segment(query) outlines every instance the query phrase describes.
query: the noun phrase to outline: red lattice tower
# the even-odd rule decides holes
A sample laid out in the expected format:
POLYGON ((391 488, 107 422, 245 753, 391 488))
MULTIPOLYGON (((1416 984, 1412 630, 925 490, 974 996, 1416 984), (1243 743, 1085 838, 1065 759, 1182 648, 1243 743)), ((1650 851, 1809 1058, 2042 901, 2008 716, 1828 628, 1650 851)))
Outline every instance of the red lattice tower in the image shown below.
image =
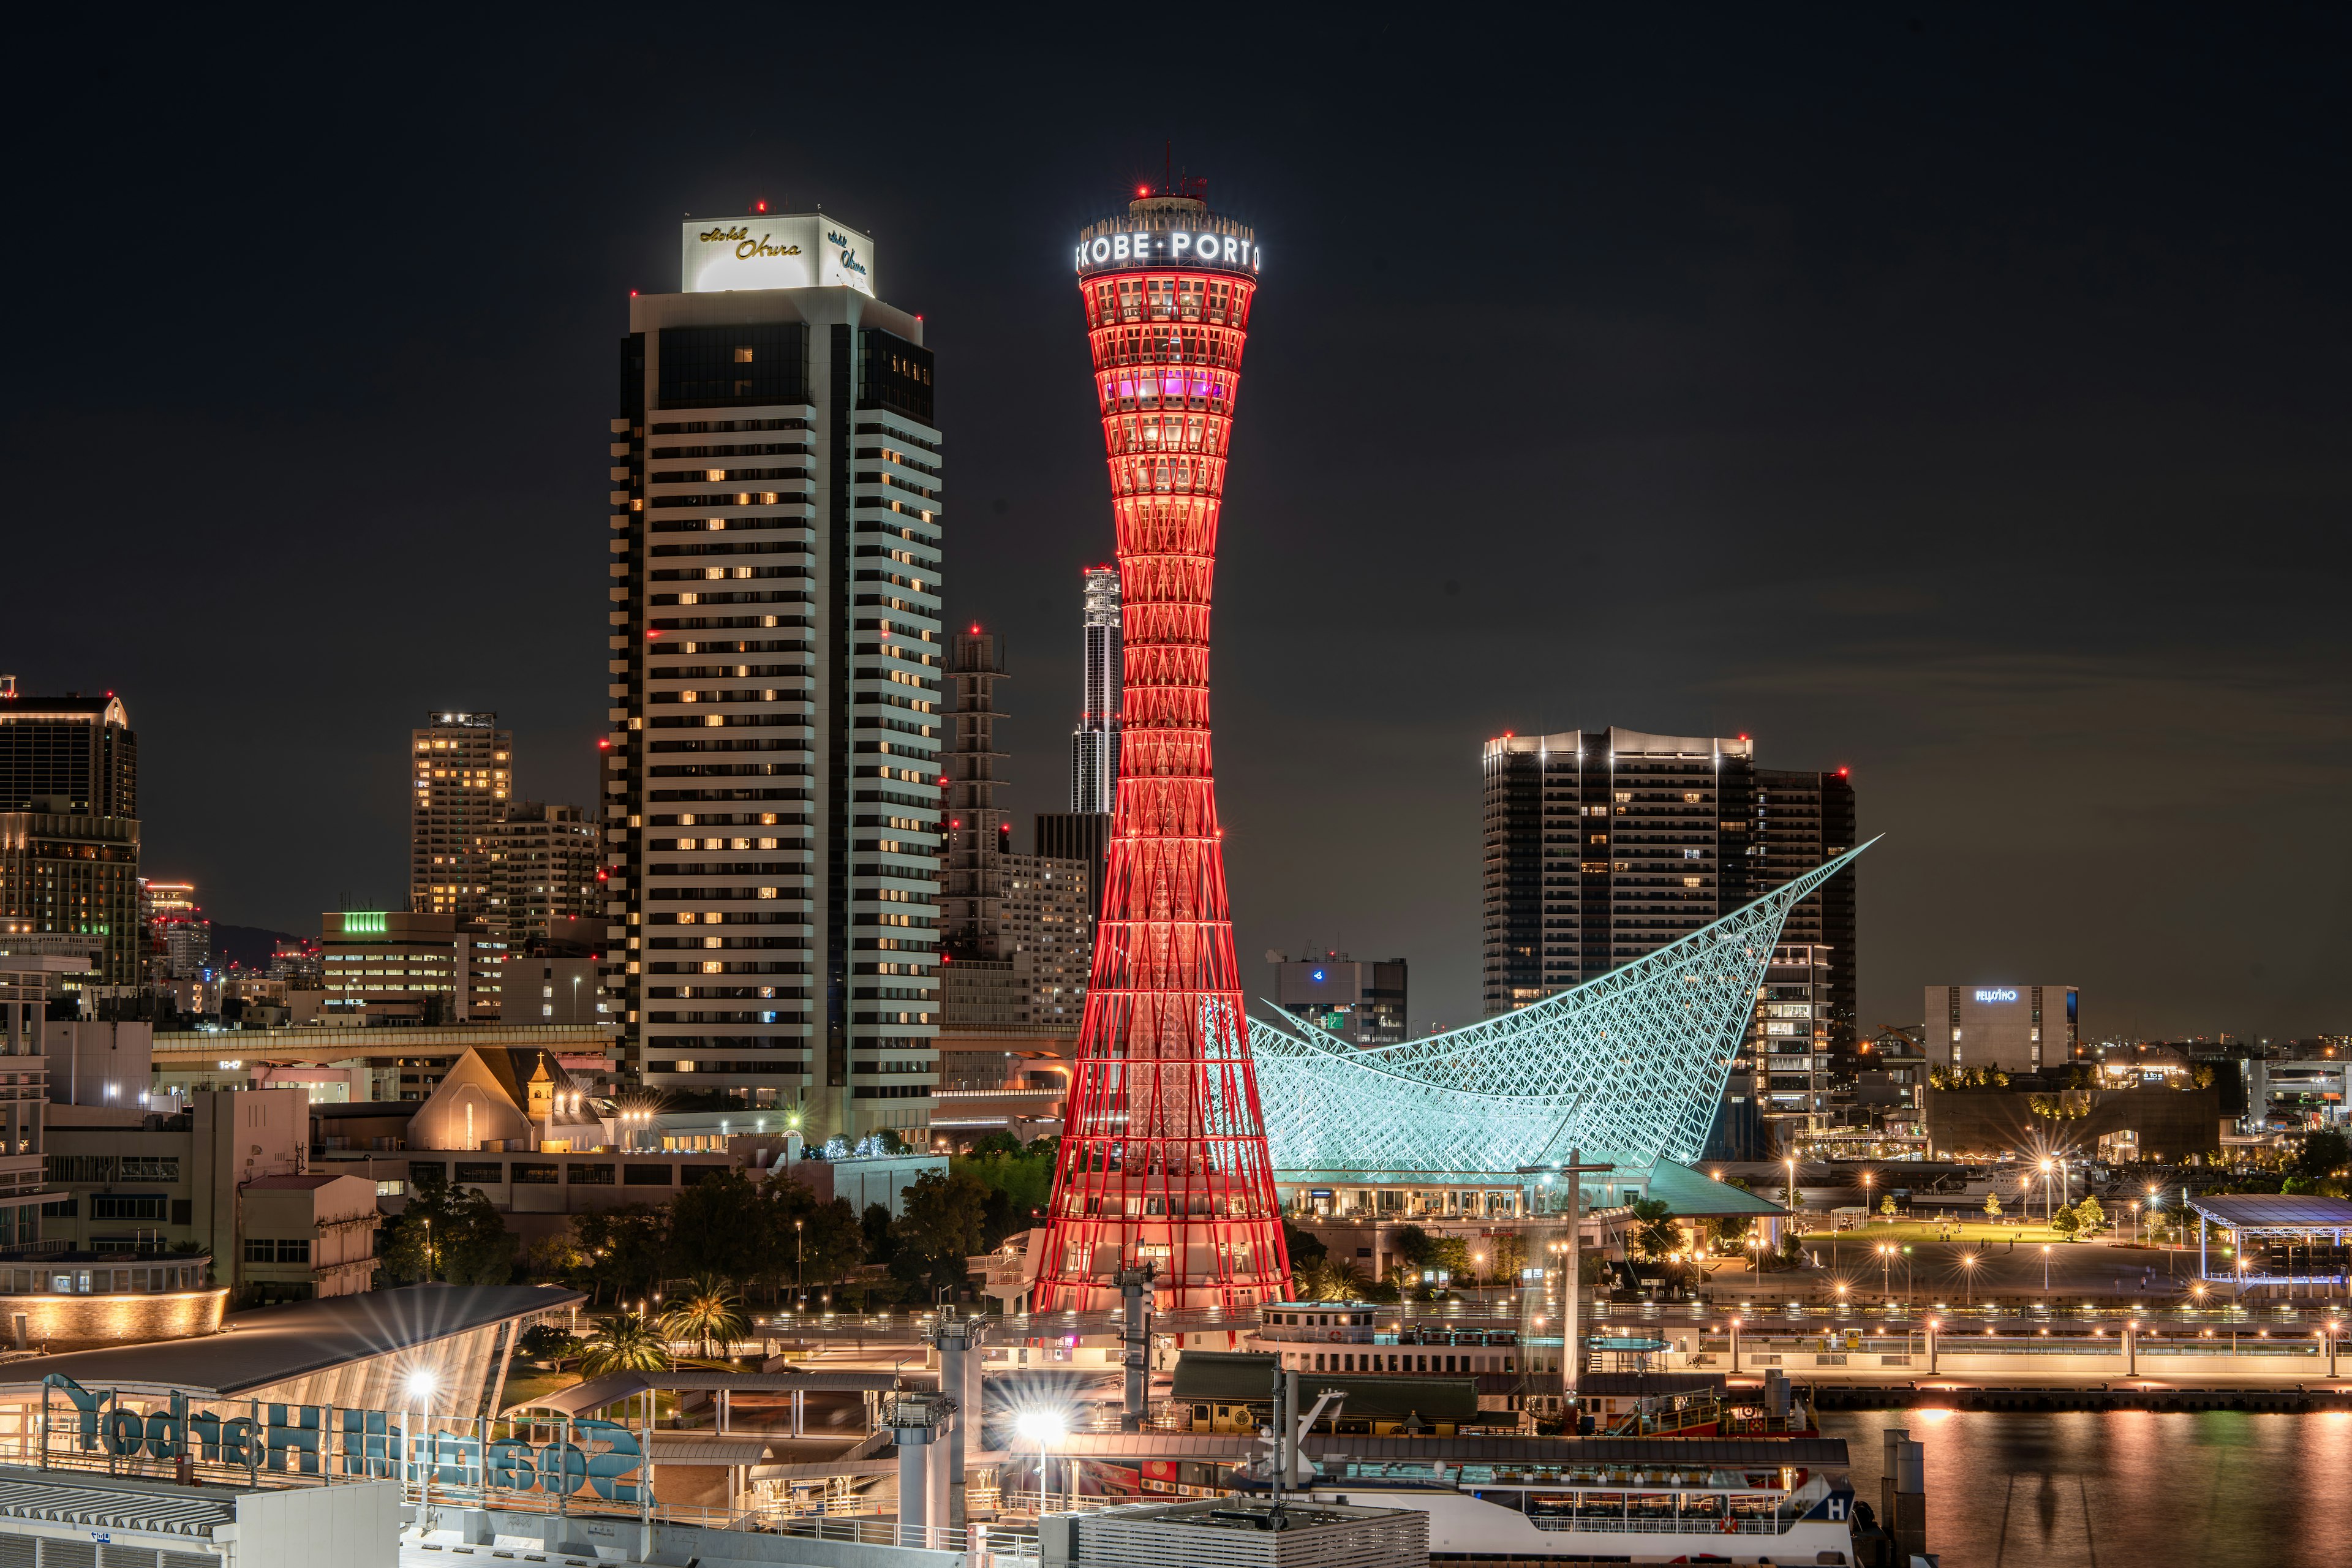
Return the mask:
POLYGON ((1260 255, 1250 230, 1208 211, 1201 182, 1185 182, 1139 198, 1082 233, 1076 257, 1108 458, 1121 575, 1124 665, 1120 763, 1091 973, 1034 1304, 1037 1310, 1115 1307, 1114 1269, 1156 1263, 1167 1307, 1244 1307, 1288 1295, 1288 1265, 1245 1028, 1213 794, 1209 712, 1209 626, 1217 524, 1238 374, 1260 255))

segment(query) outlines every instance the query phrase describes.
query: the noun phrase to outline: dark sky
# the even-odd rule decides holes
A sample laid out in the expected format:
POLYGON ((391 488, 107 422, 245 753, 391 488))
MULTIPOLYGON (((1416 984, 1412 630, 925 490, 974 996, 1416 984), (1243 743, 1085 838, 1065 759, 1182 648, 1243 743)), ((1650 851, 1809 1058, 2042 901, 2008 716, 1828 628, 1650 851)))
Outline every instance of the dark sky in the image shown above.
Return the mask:
POLYGON ((1075 230, 1174 155, 1259 233, 1266 259, 1227 493, 1216 635, 1221 793, 1245 983, 1268 946, 1410 958, 1417 1024, 1477 1012, 1480 742, 1495 732, 1593 726, 1756 736, 1765 766, 1852 766, 1874 851, 1862 871, 1863 1023, 1918 1022, 1927 983, 2075 983, 2092 1034, 2352 1029, 2343 531, 2350 520, 2345 12, 1928 6, 1660 11, 1635 23, 1496 11, 1326 12, 1270 23, 1251 8, 871 10, 832 32, 800 7, 383 16, 378 27, 216 12, 20 40, 11 117, 9 515, 0 662, 30 689, 119 690, 142 737, 147 869, 194 877, 215 919, 306 931, 341 898, 404 895, 405 731, 430 707, 493 707, 516 728, 524 794, 588 801, 603 705, 605 426, 627 290, 675 288, 679 216, 816 205, 872 230, 882 296, 928 317, 950 453, 950 616, 1008 633, 1017 808, 1059 806, 1076 689, 1077 569, 1113 548, 1069 251, 1075 230))

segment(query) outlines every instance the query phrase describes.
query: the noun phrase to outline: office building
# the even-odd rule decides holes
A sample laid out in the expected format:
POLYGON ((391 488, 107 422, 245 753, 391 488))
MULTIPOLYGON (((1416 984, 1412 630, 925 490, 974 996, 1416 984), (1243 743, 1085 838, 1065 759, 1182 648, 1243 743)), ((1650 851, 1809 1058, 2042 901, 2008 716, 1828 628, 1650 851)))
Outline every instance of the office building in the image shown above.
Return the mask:
POLYGON ((1085 569, 1083 598, 1083 685, 1079 724, 1072 738, 1070 811, 1075 814, 1108 816, 1113 810, 1118 771, 1123 681, 1120 580, 1118 567, 1107 565, 1085 569))
POLYGON ((1934 1067, 2021 1073, 2071 1062, 2079 1038, 2079 993, 2074 985, 1993 984, 1927 986, 1924 1005, 1928 1060, 1934 1067))
POLYGON ((1485 749, 1485 1012, 1510 1012, 1599 975, 1690 933, 1748 900, 1747 857, 1753 752, 1747 738, 1672 737, 1615 729, 1496 738, 1485 749))
POLYGON ((968 1050, 973 1038, 1001 1031, 1075 1037, 1085 988, 1093 913, 1087 867, 1081 860, 1012 853, 1010 815, 996 804, 1005 753, 996 749, 997 690, 1006 678, 1000 637, 975 630, 954 637, 952 670, 957 696, 948 762, 949 829, 942 908, 943 945, 948 960, 942 977, 942 1028, 958 1039, 942 1050, 968 1050))
POLYGON ((498 727, 496 713, 441 712, 412 733, 412 830, 410 912, 448 916, 462 922, 488 922, 492 917, 492 843, 494 830, 509 799, 511 782, 511 732, 498 727))
POLYGON ((922 321, 877 299, 872 240, 822 215, 752 215, 686 223, 681 291, 632 297, 610 452, 609 721, 604 792, 608 987, 625 998, 626 1048, 650 1088, 711 1092, 749 1107, 806 1103, 811 1134, 925 1127, 938 1061, 943 647, 940 619, 943 459, 922 321))
MULTIPOLYGON (((0 918, 35 931, 98 937, 101 945, 94 984, 108 987, 137 984, 147 968, 148 937, 140 918, 138 888, 137 746, 123 703, 110 692, 102 698, 18 696, 13 678, 0 676, 0 918)), ((67 987, 79 992, 79 977, 67 987)))
POLYGON ((329 912, 321 916, 322 1017, 333 1025, 424 1026, 500 1022, 505 942, 481 927, 462 925, 449 915, 377 910, 329 912))
POLYGON ((600 825, 577 805, 560 805, 532 801, 515 801, 508 805, 490 831, 490 908, 487 925, 513 942, 546 938, 559 922, 602 917, 602 895, 597 878, 600 825))
POLYGON ((1357 962, 1343 953, 1334 952, 1294 961, 1283 957, 1276 964, 1276 1001, 1282 1009, 1360 1047, 1395 1044, 1407 1038, 1408 965, 1402 957, 1385 962, 1357 962))

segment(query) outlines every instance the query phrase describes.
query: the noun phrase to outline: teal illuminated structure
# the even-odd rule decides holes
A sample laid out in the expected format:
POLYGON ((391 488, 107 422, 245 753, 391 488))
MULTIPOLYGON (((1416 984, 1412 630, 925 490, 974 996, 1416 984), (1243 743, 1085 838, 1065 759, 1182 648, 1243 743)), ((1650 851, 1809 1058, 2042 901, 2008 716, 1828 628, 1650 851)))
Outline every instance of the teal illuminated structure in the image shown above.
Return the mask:
POLYGON ((1288 1016, 1248 1022, 1272 1163, 1278 1183, 1454 1183, 1481 1179, 1519 1181, 1516 1173, 1566 1158, 1572 1148, 1642 1161, 1693 1162, 1700 1155, 1751 1016, 1763 974, 1790 910, 1870 847, 1867 842, 1667 946, 1544 1001, 1454 1030, 1389 1046, 1359 1048, 1288 1016))

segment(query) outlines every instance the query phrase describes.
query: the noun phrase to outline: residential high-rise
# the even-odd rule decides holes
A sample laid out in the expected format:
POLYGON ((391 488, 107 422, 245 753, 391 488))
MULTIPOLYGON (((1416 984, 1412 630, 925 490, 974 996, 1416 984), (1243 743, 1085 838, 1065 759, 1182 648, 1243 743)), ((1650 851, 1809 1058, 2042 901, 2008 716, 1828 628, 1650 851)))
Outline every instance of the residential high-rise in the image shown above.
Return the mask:
POLYGON ((1753 747, 1746 738, 1671 737, 1614 729, 1496 738, 1485 746, 1485 1009, 1489 1015, 1514 1010, 1607 972, 1695 931, 1750 899, 1747 868, 1753 747))
POLYGON ((609 990, 623 997, 626 1046, 648 1087, 718 1092, 746 1105, 807 1103, 811 1133, 927 1126, 936 1075, 941 807, 941 438, 933 412, 933 363, 920 319, 876 298, 872 240, 824 216, 753 214, 686 223, 680 292, 633 296, 611 435, 610 699, 604 793, 609 990))
POLYGON ((123 703, 110 692, 100 698, 19 696, 13 677, 0 677, 0 918, 11 918, 32 931, 89 935, 100 940, 94 984, 110 987, 137 984, 145 967, 148 935, 140 918, 137 745, 123 703))
POLYGON ((489 831, 491 903, 489 928, 514 942, 548 938, 555 922, 603 915, 603 897, 597 879, 599 824, 578 806, 520 800, 509 802, 489 831))
POLYGON ((1209 726, 1209 625, 1217 528, 1238 375, 1261 253, 1249 228, 1208 210, 1203 184, 1187 179, 1083 230, 1076 255, 1111 484, 1121 580, 1124 679, 1114 818, 1082 1028, 1036 1279, 1033 1310, 1105 1308, 1119 1300, 1117 1270, 1151 1266, 1169 1307, 1244 1309, 1289 1290, 1288 1266, 1244 1021, 1215 807, 1209 726))
POLYGON ((410 911, 448 915, 462 922, 489 923, 493 919, 493 836, 511 795, 511 731, 498 727, 496 714, 447 711, 430 716, 427 725, 412 731, 411 852, 410 911))
POLYGON ((1084 572, 1083 686, 1079 724, 1072 737, 1070 812, 1076 814, 1108 815, 1112 810, 1118 775, 1123 668, 1119 572, 1115 566, 1097 566, 1084 572))
MULTIPOLYGON (((1783 1141, 1797 1129, 1814 1130, 1827 1124, 1835 1087, 1853 1084, 1862 1068, 1855 1028, 1858 979, 1855 869, 1849 868, 1793 907, 1783 928, 1781 953, 1803 953, 1804 985, 1813 1021, 1813 1058, 1801 1085, 1787 1025, 1794 1019, 1795 995, 1762 999, 1749 1039, 1748 1061, 1735 1068, 1735 1078, 1753 1077, 1765 1119, 1790 1124, 1783 1141)), ((1753 801, 1748 853, 1749 898, 1760 897, 1837 858, 1858 842, 1855 798, 1848 769, 1815 772, 1756 768, 1753 776, 1753 801)), ((1779 952, 1768 985, 1795 984, 1780 978, 1785 966, 1779 952)))

